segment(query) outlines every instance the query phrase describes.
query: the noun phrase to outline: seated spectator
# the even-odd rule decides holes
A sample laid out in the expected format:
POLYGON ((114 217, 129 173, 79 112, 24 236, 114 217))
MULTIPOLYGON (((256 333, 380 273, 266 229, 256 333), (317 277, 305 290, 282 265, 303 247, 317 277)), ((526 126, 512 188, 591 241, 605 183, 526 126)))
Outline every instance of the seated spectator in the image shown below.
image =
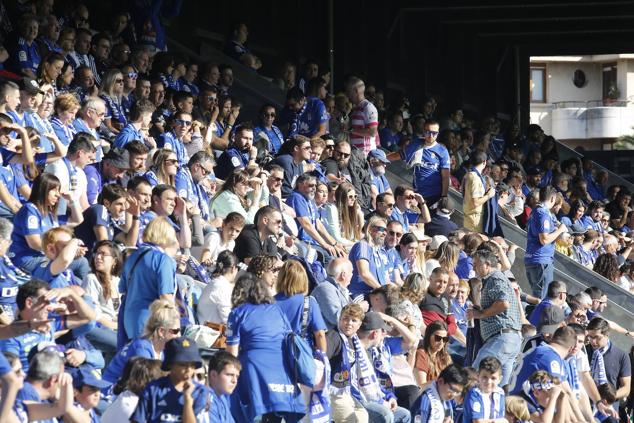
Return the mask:
POLYGON ((582 243, 575 247, 574 250, 573 259, 582 265, 591 269, 594 265, 594 263, 599 254, 598 249, 601 245, 603 240, 599 232, 592 230, 588 230, 584 235, 582 243))
POLYGON ((299 135, 311 138, 315 138, 324 135, 327 131, 327 125, 329 118, 323 101, 316 97, 307 97, 298 87, 294 87, 287 92, 286 99, 286 106, 293 112, 294 116, 292 123, 288 131, 288 136, 293 138, 299 135))
POLYGON ((401 139, 404 126, 404 121, 402 112, 396 111, 389 116, 387 126, 379 131, 379 136, 381 144, 381 147, 391 152, 397 151, 401 139))
POLYGON ((277 249, 276 243, 272 238, 278 236, 281 231, 282 225, 282 216, 280 212, 271 206, 264 206, 258 210, 254 217, 254 224, 245 226, 236 240, 234 251, 239 260, 248 265, 252 258, 261 254, 277 255, 277 249))
POLYGON ((154 301, 150 306, 150 315, 146 322, 142 336, 122 346, 103 372, 103 379, 115 383, 124 375, 124 369, 133 357, 142 357, 148 359, 158 359, 162 356, 165 345, 168 341, 179 336, 180 332, 180 315, 174 303, 168 300, 160 299, 154 301))
POLYGON ((276 111, 274 106, 266 103, 260 110, 259 116, 261 124, 253 129, 254 141, 254 145, 258 145, 261 141, 271 155, 274 155, 278 153, 285 139, 281 131, 274 123, 276 116, 276 111))
POLYGON ((415 235, 411 233, 405 233, 400 239, 398 248, 399 254, 401 278, 402 279, 413 273, 421 273, 424 278, 425 267, 419 265, 418 259, 417 261, 419 249, 419 241, 415 235))
POLYGON ((234 281, 238 273, 238 259, 230 250, 222 250, 214 260, 215 266, 212 276, 213 278, 211 282, 205 286, 200 297, 197 310, 198 321, 202 323, 208 322, 226 325, 229 314, 231 310, 231 297, 233 289, 234 281))
POLYGON ((156 143, 159 148, 171 150, 175 153, 179 166, 183 166, 187 164, 189 157, 185 147, 185 143, 192 142, 192 138, 196 136, 191 133, 192 125, 192 115, 183 111, 177 111, 172 117, 172 130, 164 132, 158 139, 156 143))
POLYGON ((567 308, 566 302, 567 294, 568 294, 566 284, 561 281, 554 281, 549 284, 547 291, 547 295, 533 310, 529 317, 528 321, 533 325, 537 327, 539 324, 544 309, 553 306, 561 308, 567 308))
POLYGON ((237 170, 227 176, 224 184, 211 201, 211 216, 223 219, 231 212, 236 212, 240 214, 244 217, 247 224, 253 223, 255 215, 260 207, 260 201, 263 181, 258 177, 250 177, 248 173, 244 170, 237 170), (253 190, 249 193, 250 187, 253 190))
MULTIPOLYGON (((83 218, 78 202, 70 202, 70 220, 65 216, 58 216, 56 211, 59 200, 62 196, 60 192, 60 183, 58 178, 53 175, 45 173, 37 177, 34 183, 29 200, 16 215, 14 221, 15 228, 12 237, 12 243, 9 254, 15 265, 30 273, 44 260, 42 241, 43 234, 50 229, 66 223, 72 227, 82 222, 83 218)), ((65 194, 69 202, 69 194, 65 194)))
POLYGON ((449 301, 443 295, 446 290, 449 278, 448 270, 438 267, 431 273, 429 280, 429 285, 427 289, 427 293, 420 305, 424 322, 427 325, 434 321, 442 321, 446 323, 449 336, 454 338, 463 345, 466 345, 466 340, 461 331, 457 330, 455 318, 451 312, 449 301))
POLYGON ((143 234, 143 245, 128 257, 124 266, 118 290, 125 296, 122 300, 124 331, 129 339, 135 339, 140 336, 147 320, 151 313, 150 306, 156 299, 164 299, 173 302, 176 289, 175 275, 176 271, 176 263, 173 258, 178 248, 178 242, 175 231, 166 218, 160 217, 150 221, 143 234))
POLYGON ((501 381, 502 367, 500 361, 494 357, 487 357, 481 361, 478 370, 478 382, 477 386, 470 389, 467 393, 464 400, 464 408, 463 421, 471 421, 478 422, 487 421, 500 422, 505 420, 505 394, 503 389, 497 385, 501 381))
POLYGON ((418 386, 423 387, 428 383, 437 379, 439 375, 452 361, 448 351, 448 344, 449 338, 447 325, 442 321, 434 321, 427 326, 421 347, 416 350, 416 359, 414 367, 414 373, 418 386))
POLYGON ((156 148, 156 143, 152 137, 147 136, 147 132, 150 126, 151 117, 155 110, 154 105, 148 100, 141 99, 132 106, 129 116, 129 120, 117 135, 114 141, 114 145, 118 148, 122 148, 128 143, 135 140, 143 142, 149 149, 156 148))
POLYGON ((117 398, 106 408, 101 417, 101 423, 119 423, 130 419, 147 384, 161 377, 163 373, 160 368, 162 364, 160 360, 145 358, 140 356, 136 356, 129 360, 126 365, 122 375, 113 387, 113 393, 117 398))
POLYGON ((529 383, 524 387, 520 397, 526 401, 531 419, 537 419, 546 423, 550 423, 556 421, 561 421, 571 414, 571 411, 567 404, 565 393, 561 385, 546 371, 541 370, 534 373, 529 379, 529 383))
POLYGON ((596 231, 601 235, 604 231, 601 222, 602 215, 604 211, 604 205, 602 202, 594 201, 588 205, 586 215, 581 219, 582 223, 587 229, 591 229, 596 231))
POLYGON ((354 245, 350 251, 349 258, 353 265, 353 277, 349 288, 353 297, 367 294, 374 289, 389 283, 388 258, 383 247, 387 229, 385 220, 375 215, 367 224, 365 234, 365 239, 361 240, 354 245))
POLYGON ((213 173, 214 161, 212 156, 208 153, 204 151, 197 151, 191 158, 186 166, 181 166, 176 176, 175 185, 180 197, 186 200, 190 204, 199 208, 202 220, 209 220, 210 216, 209 205, 209 197, 211 190, 210 178, 215 178, 213 173))
POLYGON ((63 145, 68 146, 77 132, 73 125, 76 115, 80 108, 80 104, 74 95, 70 93, 62 93, 55 98, 54 105, 54 115, 51 119, 51 124, 55 134, 63 145))
POLYGON ((420 408, 417 403, 412 413, 414 417, 420 416, 421 420, 432 423, 439 423, 444 422, 447 416, 453 420, 454 416, 454 409, 453 400, 462 393, 467 381, 466 375, 461 368, 456 365, 451 364, 441 371, 437 379, 430 384, 422 393, 420 397, 420 408))
POLYGON ((211 400, 215 406, 209 412, 209 421, 215 421, 230 422, 234 420, 230 409, 230 396, 235 389, 241 369, 241 365, 238 359, 226 352, 217 352, 211 359, 209 363, 208 383, 210 388, 211 400))
POLYGON ((90 418, 90 422, 99 419, 96 409, 101 399, 101 391, 109 388, 112 384, 102 379, 96 370, 88 368, 79 368, 73 375, 74 400, 81 412, 77 414, 90 418))
POLYGON ((77 238, 73 238, 72 230, 66 227, 56 227, 49 230, 42 236, 42 246, 46 259, 38 267, 33 270, 32 275, 38 279, 48 283, 50 288, 62 288, 72 286, 82 286, 82 281, 76 277, 69 267, 75 258, 82 255, 86 250, 81 240, 77 238))
POLYGON ((29 14, 24 14, 20 19, 18 23, 18 37, 16 49, 10 55, 13 59, 12 69, 17 73, 36 80, 36 72, 41 59, 36 41, 38 34, 39 24, 36 16, 29 14))
POLYGON ((443 209, 437 209, 436 213, 431 217, 431 221, 425 224, 425 234, 431 237, 437 235, 441 235, 448 237, 450 233, 458 229, 458 226, 451 219, 452 209, 441 208, 443 209))
MULTIPOLYGON (((276 255, 270 255, 262 254, 254 257, 249 263, 246 272, 251 274, 258 278, 263 280, 269 294, 272 296, 276 295, 277 280, 279 273, 282 268, 283 264, 282 260, 276 255)), ((248 284, 239 288, 241 289, 248 288, 248 284)), ((242 295, 235 292, 231 295, 242 295)))
POLYGON ((384 152, 379 149, 374 149, 368 155, 368 161, 370 168, 372 178, 373 192, 373 198, 376 198, 377 195, 386 192, 393 192, 385 175, 387 165, 391 164, 384 152))
MULTIPOLYGON (((51 325, 31 325, 31 330, 23 335, 0 341, 0 346, 3 352, 11 352, 19 357, 24 370, 28 372, 29 366, 28 358, 30 351, 42 342, 53 342, 60 331, 73 330, 73 335, 78 336, 89 331, 94 327, 95 313, 91 306, 82 299, 83 289, 59 288, 50 289, 46 283, 36 280, 32 280, 19 287, 16 302, 18 311, 17 316, 18 320, 35 321, 48 320, 49 313, 60 312, 53 314, 51 325), (63 301, 63 306, 56 305, 52 300, 63 301), (76 313, 66 314, 69 310, 74 310, 76 313)), ((89 358, 86 351, 75 350, 82 358, 72 362, 76 364, 81 364, 89 358)), ((68 357, 72 351, 67 351, 68 357)), ((103 367, 103 357, 101 363, 103 367)))
POLYGON ((324 282, 317 285, 310 294, 316 300, 326 325, 327 329, 336 329, 342 309, 352 301, 348 289, 353 272, 352 263, 346 258, 335 258, 329 264, 327 270, 328 278, 324 282))
POLYGON ((282 197, 286 199, 293 191, 296 185, 297 178, 301 175, 306 172, 305 167, 305 161, 309 159, 311 151, 310 141, 306 138, 302 138, 289 140, 284 144, 284 149, 287 153, 279 155, 273 162, 280 166, 284 172, 284 177, 282 183, 282 197))
POLYGON ((619 229, 627 223, 630 210, 630 205, 632 197, 631 192, 627 188, 623 187, 618 193, 615 199, 605 206, 605 211, 610 214, 610 226, 616 229, 619 229))
POLYGON ((243 216, 235 211, 227 215, 218 231, 211 232, 206 238, 202 253, 200 260, 201 264, 213 267, 220 252, 227 250, 233 251, 236 239, 240 234, 245 225, 245 220, 243 216))
POLYGON ((155 421, 161 419, 180 420, 183 414, 184 404, 188 404, 196 419, 200 420, 207 411, 208 402, 208 395, 206 387, 192 379, 194 370, 203 366, 198 347, 191 338, 179 337, 166 342, 161 370, 169 372, 168 375, 148 383, 139 399, 138 405, 129 422, 141 423, 147 421, 155 421))
POLYGON ((233 137, 232 147, 223 152, 219 158, 216 170, 216 176, 224 180, 235 170, 247 170, 256 166, 255 160, 257 156, 257 149, 253 144, 253 129, 250 124, 243 124, 236 127, 233 137))
POLYGON ((305 414, 305 406, 299 389, 290 389, 293 384, 291 377, 285 369, 283 356, 279 354, 286 331, 290 330, 285 316, 268 292, 265 282, 251 275, 245 275, 237 280, 232 297, 233 309, 229 315, 227 345, 226 351, 239 359, 242 367, 238 381, 236 394, 243 406, 238 408, 232 408, 233 413, 241 413, 245 419, 249 421, 258 416, 263 416, 264 421, 271 416, 282 417, 287 421, 295 421, 305 414), (284 389, 272 391, 267 388, 272 383, 282 385, 284 389))
POLYGON ((176 184, 176 176, 178 172, 179 162, 175 152, 167 148, 163 148, 155 151, 153 155, 152 164, 149 171, 145 173, 145 177, 153 187, 160 184, 164 184, 169 185, 175 188, 176 184))
POLYGON ((108 240, 112 241, 116 232, 122 232, 124 236, 126 235, 125 224, 125 212, 128 195, 125 189, 119 185, 111 184, 106 184, 99 196, 98 204, 93 205, 86 209, 83 214, 83 221, 76 229, 77 236, 84 241, 84 245, 91 251, 96 243, 100 241, 108 240))
POLYGON ((326 228, 331 236, 346 249, 351 247, 361 239, 362 228, 364 220, 360 205, 359 205, 357 195, 352 184, 346 182, 338 186, 335 191, 335 199, 334 203, 328 204, 324 209, 326 228))
POLYGON ((394 191, 395 204, 390 219, 399 221, 403 225, 404 233, 411 232, 410 227, 420 224, 425 224, 431 220, 428 207, 426 201, 421 195, 416 193, 409 187, 405 185, 401 185, 396 187, 394 191), (416 202, 419 212, 412 210, 412 209, 416 202))

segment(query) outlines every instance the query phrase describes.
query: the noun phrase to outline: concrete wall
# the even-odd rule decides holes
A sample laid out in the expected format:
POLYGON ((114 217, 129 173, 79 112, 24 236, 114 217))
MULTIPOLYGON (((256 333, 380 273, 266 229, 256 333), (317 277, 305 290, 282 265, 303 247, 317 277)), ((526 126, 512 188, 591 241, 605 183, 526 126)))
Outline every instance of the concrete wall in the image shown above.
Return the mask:
MULTIPOLYGON (((546 67, 547 77, 547 102, 552 103, 564 101, 577 101, 600 100, 602 97, 602 64, 598 63, 578 62, 571 63, 565 62, 549 62, 546 67), (576 69, 580 69, 585 72, 587 82, 585 86, 578 88, 573 84, 573 77, 576 69)), ((621 72, 617 71, 617 75, 621 72)))

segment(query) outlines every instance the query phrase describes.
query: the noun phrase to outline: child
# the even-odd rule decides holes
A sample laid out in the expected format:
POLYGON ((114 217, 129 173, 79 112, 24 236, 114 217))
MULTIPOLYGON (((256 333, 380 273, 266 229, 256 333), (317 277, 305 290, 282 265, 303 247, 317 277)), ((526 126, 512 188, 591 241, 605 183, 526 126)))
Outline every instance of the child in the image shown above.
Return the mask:
POLYGON ((526 401, 522 398, 518 396, 508 396, 505 402, 506 418, 509 423, 516 423, 525 422, 530 420, 530 415, 526 401))
POLYGON ((208 401, 209 395, 206 387, 196 382, 192 379, 195 369, 202 367, 202 361, 198 348, 193 340, 185 337, 171 339, 165 346, 162 370, 169 371, 168 375, 151 382, 146 386, 138 405, 130 421, 138 423, 156 423, 164 421, 181 421, 185 403, 191 407, 197 420, 201 421, 209 407, 208 401))
POLYGON ((437 380, 432 382, 422 393, 420 397, 420 402, 415 405, 412 414, 413 417, 420 416, 422 421, 432 423, 443 423, 446 417, 454 418, 454 409, 452 400, 456 397, 462 394, 464 388, 467 381, 467 375, 459 366, 452 364, 445 368, 440 374, 437 380), (420 407, 415 406, 420 404, 420 407))
MULTIPOLYGON (((610 406, 617 401, 616 394, 616 389, 610 382, 599 385, 597 388, 603 405, 610 406)), ((598 420, 603 423, 610 423, 619 421, 612 417, 607 415, 597 410, 595 417, 598 420)))
POLYGON ((80 367, 74 374, 73 379, 74 395, 76 406, 83 410, 90 419, 90 421, 95 423, 100 421, 95 411, 101 399, 101 390, 109 388, 111 383, 101 379, 97 370, 89 367, 80 367))
POLYGON ((217 232, 213 232, 208 235, 200 260, 201 264, 208 266, 214 265, 220 252, 226 250, 233 251, 235 244, 235 240, 245 226, 245 218, 240 214, 236 212, 231 212, 224 219, 221 227, 217 232))
POLYGON ((42 236, 42 248, 47 259, 34 269, 32 273, 33 277, 40 279, 48 283, 50 288, 62 288, 70 286, 74 286, 81 287, 82 281, 76 277, 70 268, 71 264, 80 251, 85 249, 81 240, 73 237, 73 231, 65 226, 60 226, 49 230, 42 236))
POLYGON ((566 420, 570 414, 570 408, 567 400, 560 386, 558 381, 545 371, 539 370, 532 374, 527 381, 523 384, 520 396, 526 401, 531 420, 539 421, 542 423, 552 423, 566 420))
POLYGON ((499 360, 493 357, 486 357, 480 363, 478 371, 478 386, 470 389, 465 398, 464 407, 463 422, 468 423, 472 422, 479 423, 506 423, 505 414, 505 395, 503 390, 498 385, 501 379, 501 364, 499 360))
POLYGON ((239 360, 229 353, 222 351, 214 355, 209 362, 208 382, 211 389, 212 404, 209 413, 209 422, 218 422, 233 423, 234 421, 230 411, 229 397, 236 387, 239 374, 241 370, 241 365, 239 360))

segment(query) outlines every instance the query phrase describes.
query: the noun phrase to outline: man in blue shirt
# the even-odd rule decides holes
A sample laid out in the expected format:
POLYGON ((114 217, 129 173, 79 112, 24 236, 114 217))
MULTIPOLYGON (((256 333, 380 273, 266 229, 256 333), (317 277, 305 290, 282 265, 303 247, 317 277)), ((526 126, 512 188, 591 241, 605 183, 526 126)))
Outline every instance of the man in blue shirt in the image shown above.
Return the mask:
POLYGON ((38 35, 39 24, 37 19, 33 14, 25 17, 19 22, 19 37, 17 43, 17 49, 10 54, 13 59, 14 67, 16 72, 36 80, 37 70, 41 60, 39 53, 37 44, 35 41, 38 35))
POLYGON ((539 325, 542 314, 545 309, 552 306, 562 308, 566 305, 567 292, 567 288, 565 283, 561 281, 553 281, 548 286, 547 291, 547 295, 533 310, 528 319, 531 324, 536 327, 539 325))
POLYGON ((539 194, 539 204, 532 212, 527 222, 527 244, 525 258, 525 265, 527 278, 532 288, 533 295, 542 298, 546 297, 548 285, 553 281, 555 242, 559 235, 567 231, 567 226, 558 224, 550 209, 554 206, 556 199, 556 190, 551 185, 540 189, 539 194))
POLYGON ((148 99, 140 99, 132 105, 127 125, 119 132, 114 141, 115 147, 122 148, 128 143, 135 140, 142 142, 150 149, 156 148, 156 143, 152 137, 147 136, 144 132, 149 129, 152 115, 157 108, 148 99))
POLYGON ((368 161, 370 165, 370 170, 372 178, 372 184, 373 186, 372 191, 374 199, 379 194, 386 192, 393 192, 385 175, 386 167, 390 162, 387 158, 385 152, 380 149, 373 149, 368 155, 368 161))
POLYGON ((253 129, 250 123, 246 123, 237 126, 233 138, 233 145, 228 149, 222 153, 218 160, 217 168, 215 169, 217 177, 224 180, 236 169, 245 169, 251 166, 257 166, 255 160, 257 156, 257 149, 253 144, 253 129))
POLYGON ((209 220, 209 202, 210 196, 208 192, 208 188, 203 185, 204 181, 209 177, 215 177, 213 170, 214 162, 212 156, 208 153, 204 151, 199 151, 190 158, 187 167, 181 167, 176 176, 176 188, 178 195, 189 203, 195 205, 200 211, 202 219, 209 220))
POLYGON ((282 197, 287 198, 291 193, 295 187, 296 181, 299 176, 304 173, 304 162, 310 158, 311 150, 310 139, 304 137, 288 140, 289 146, 289 153, 278 156, 274 162, 284 169, 284 178, 282 182, 282 197))
POLYGON ((328 232, 319 218, 314 200, 314 196, 316 185, 316 177, 305 173, 298 177, 296 183, 296 188, 287 198, 286 203, 294 209, 296 214, 296 220, 299 228, 298 239, 311 247, 320 250, 322 253, 331 257, 345 256, 345 248, 333 238, 328 232))
POLYGON ((395 201, 390 218, 401 223, 403 227, 404 233, 410 232, 410 227, 420 223, 426 223, 430 221, 429 212, 426 199, 420 194, 416 193, 409 187, 405 185, 398 185, 394 191, 394 197, 395 201), (419 213, 411 210, 411 207, 416 203, 421 212, 419 213))
POLYGON ((381 147, 391 152, 398 151, 404 125, 402 113, 400 110, 392 113, 388 121, 388 125, 379 131, 381 147))
POLYGON ((439 131, 439 125, 437 121, 430 120, 425 123, 425 134, 424 143, 416 148, 410 156, 406 157, 408 167, 414 169, 413 185, 417 193, 421 194, 432 206, 442 199, 441 207, 446 207, 446 203, 450 177, 450 160, 447 148, 443 145, 436 142, 439 131))
POLYGON ((341 257, 333 260, 329 263, 327 270, 328 277, 324 282, 317 285, 313 290, 311 294, 315 299, 319 305, 325 323, 328 329, 336 329, 340 318, 341 310, 348 304, 352 302, 348 289, 353 273, 353 267, 351 262, 345 257, 341 257))
POLYGON ((190 133, 192 122, 192 117, 190 113, 182 112, 176 112, 173 117, 173 130, 165 133, 160 137, 157 143, 157 147, 173 150, 175 153, 180 166, 183 166, 187 164, 188 156, 184 144, 186 142, 190 142, 190 133))
POLYGON ((318 97, 306 97, 304 93, 297 87, 293 87, 287 94, 287 105, 295 114, 289 130, 289 136, 294 137, 297 135, 302 135, 311 138, 315 138, 320 137, 327 132, 327 125, 329 118, 325 105, 318 97))
POLYGON ((209 414, 209 422, 216 422, 233 423, 234 420, 231 414, 229 399, 236 386, 241 368, 241 364, 239 360, 228 352, 220 351, 211 358, 209 365, 208 381, 211 393, 211 404, 209 414))

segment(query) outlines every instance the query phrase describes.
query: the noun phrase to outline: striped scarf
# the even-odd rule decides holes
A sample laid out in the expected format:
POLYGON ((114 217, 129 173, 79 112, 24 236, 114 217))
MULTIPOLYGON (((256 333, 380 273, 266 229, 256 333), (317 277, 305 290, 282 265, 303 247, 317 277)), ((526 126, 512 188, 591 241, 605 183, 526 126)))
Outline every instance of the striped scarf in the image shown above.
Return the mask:
POLYGON ((608 342, 605 347, 594 350, 593 353, 591 363, 591 370, 593 379, 598 386, 603 384, 608 383, 604 359, 603 355, 607 352, 611 345, 611 343, 608 339, 608 342))

